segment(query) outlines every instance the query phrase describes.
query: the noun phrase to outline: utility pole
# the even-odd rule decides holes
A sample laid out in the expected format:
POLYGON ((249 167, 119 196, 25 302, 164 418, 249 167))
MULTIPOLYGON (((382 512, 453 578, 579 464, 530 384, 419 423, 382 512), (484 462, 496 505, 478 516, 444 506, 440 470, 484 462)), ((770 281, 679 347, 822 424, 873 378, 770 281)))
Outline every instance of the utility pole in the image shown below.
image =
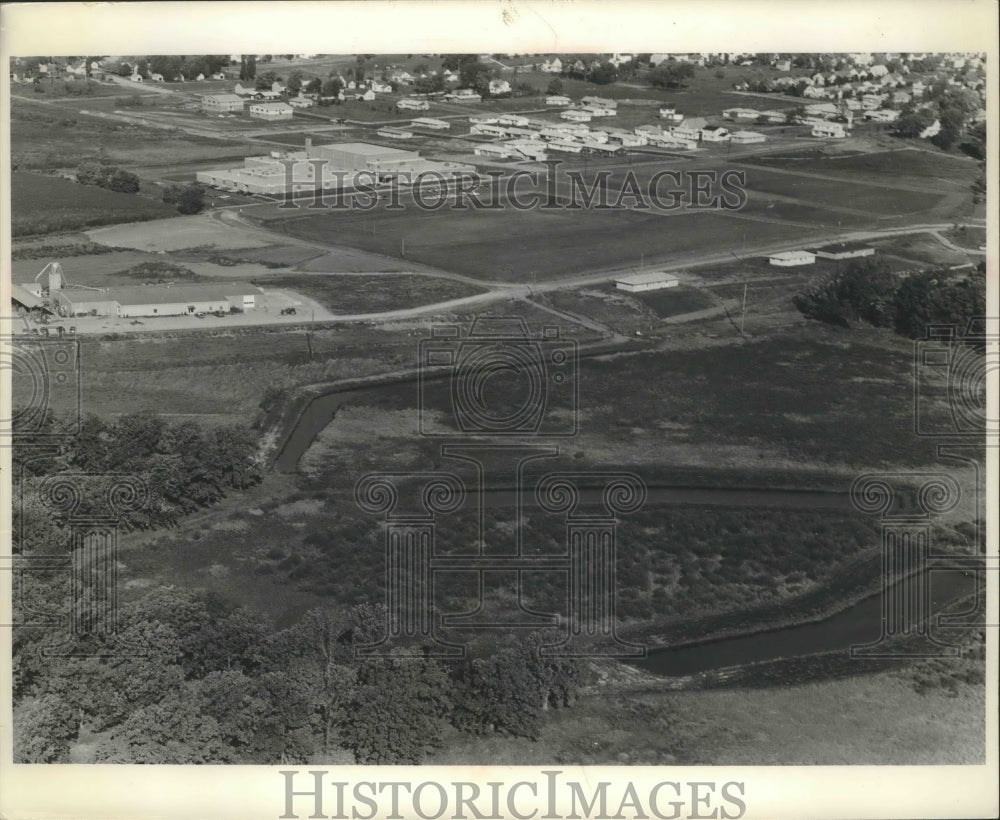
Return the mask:
POLYGON ((405 258, 405 236, 400 236, 400 256, 405 258))
POLYGON ((741 338, 744 334, 744 327, 746 306, 748 285, 745 281, 742 303, 740 326, 740 332, 741 338))

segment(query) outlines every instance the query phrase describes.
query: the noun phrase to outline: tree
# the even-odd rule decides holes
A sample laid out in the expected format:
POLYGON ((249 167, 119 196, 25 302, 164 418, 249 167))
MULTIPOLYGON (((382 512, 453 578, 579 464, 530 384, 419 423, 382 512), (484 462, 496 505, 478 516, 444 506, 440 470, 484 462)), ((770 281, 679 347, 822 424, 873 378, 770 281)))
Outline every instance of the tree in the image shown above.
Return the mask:
POLYGON ((204 188, 196 183, 192 183, 181 190, 177 200, 177 208, 180 213, 187 215, 200 213, 204 206, 205 192, 204 188))
POLYGON ((125 193, 135 193, 139 191, 140 187, 139 177, 134 174, 117 168, 108 178, 105 187, 110 190, 125 193))
POLYGON ((343 83, 338 76, 329 79, 322 83, 321 92, 322 97, 338 99, 343 87, 343 83))
POLYGON ((451 708, 449 679, 439 664, 430 659, 389 657, 368 659, 362 663, 357 672, 357 689, 346 711, 341 728, 341 736, 347 748, 353 752, 358 763, 388 765, 419 764, 427 752, 440 747, 444 728, 444 720, 451 708))
POLYGON ((675 88, 683 85, 684 81, 690 79, 694 76, 694 66, 689 63, 680 63, 668 60, 661 63, 649 73, 649 82, 655 87, 675 88))
POLYGON ((986 301, 986 288, 985 271, 978 269, 967 275, 945 269, 933 269, 907 277, 899 286, 894 301, 896 332, 913 339, 925 337, 928 324, 954 324, 963 329, 972 318, 985 315, 986 301))
POLYGON ((562 81, 559 77, 555 77, 550 80, 545 93, 552 95, 562 95, 564 86, 562 81))
POLYGON ((308 94, 321 94, 322 82, 318 77, 310 80, 304 85, 304 92, 308 94))
POLYGON ((609 84, 618 79, 618 69, 611 63, 606 61, 593 68, 590 72, 588 79, 595 84, 609 84))
POLYGON ((256 76, 256 55, 241 55, 241 64, 239 76, 239 80, 254 80, 256 76))
POLYGON ((897 281, 884 260, 870 257, 853 261, 846 269, 831 276, 818 286, 794 297, 793 302, 803 315, 809 318, 843 327, 849 327, 852 322, 863 321, 878 327, 892 326, 894 316, 893 307, 897 281))
POLYGON ((290 73, 286 84, 288 91, 292 94, 298 94, 303 85, 303 72, 296 70, 290 73))
POLYGON ((927 108, 914 111, 904 112, 896 121, 893 131, 896 136, 907 138, 917 138, 927 128, 933 124, 936 118, 933 112, 927 108))
POLYGON ((79 724, 72 708, 66 703, 53 695, 42 695, 41 697, 24 700, 14 708, 14 741, 13 758, 15 763, 32 764, 67 762, 70 746, 78 737, 79 724))
POLYGON ((459 67, 459 82, 462 87, 474 89, 478 93, 485 97, 489 94, 489 82, 493 75, 493 70, 487 65, 480 62, 476 59, 463 62, 459 67))
POLYGON ((785 122, 789 124, 795 124, 802 121, 806 114, 806 109, 804 105, 799 104, 786 110, 785 115, 785 122))
POLYGON ((268 71, 256 77, 255 86, 256 90, 270 90, 275 83, 280 81, 280 79, 274 71, 268 71))

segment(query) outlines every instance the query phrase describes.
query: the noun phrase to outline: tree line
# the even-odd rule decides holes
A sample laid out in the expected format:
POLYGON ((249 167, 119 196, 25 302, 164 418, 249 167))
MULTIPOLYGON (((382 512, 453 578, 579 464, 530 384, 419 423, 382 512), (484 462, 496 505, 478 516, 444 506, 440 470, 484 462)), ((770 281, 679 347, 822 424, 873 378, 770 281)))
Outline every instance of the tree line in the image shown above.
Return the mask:
POLYGON ((898 334, 914 339, 923 338, 929 324, 955 324, 964 328, 971 318, 985 315, 986 284, 985 263, 981 262, 975 268, 958 270, 939 267, 899 276, 893 273, 885 260, 869 257, 855 260, 814 287, 795 296, 792 301, 804 317, 848 329, 855 323, 891 328, 898 334))

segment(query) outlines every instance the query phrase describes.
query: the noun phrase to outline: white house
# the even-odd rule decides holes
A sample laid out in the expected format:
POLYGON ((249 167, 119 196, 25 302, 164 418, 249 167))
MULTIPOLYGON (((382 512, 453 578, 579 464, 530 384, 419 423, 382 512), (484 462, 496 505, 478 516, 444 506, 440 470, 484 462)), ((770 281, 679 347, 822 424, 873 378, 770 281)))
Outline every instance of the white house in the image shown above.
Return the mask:
POLYGON ((164 78, 162 74, 156 73, 150 73, 150 80, 154 82, 164 82, 164 78))
POLYGON ((251 118, 272 121, 288 120, 292 119, 294 109, 286 103, 278 103, 260 102, 249 105, 249 113, 251 118))
POLYGON ((545 101, 548 106, 566 106, 570 105, 572 101, 569 97, 562 95, 548 95, 545 101))
POLYGON ((315 101, 308 97, 299 96, 288 100, 288 104, 294 108, 301 108, 301 109, 313 107, 315 105, 315 101))
POLYGON ((941 129, 941 124, 939 120, 936 119, 932 124, 921 131, 919 136, 924 139, 932 137, 938 134, 941 129))
POLYGON ((901 113, 897 110, 891 109, 878 109, 865 112, 865 119, 875 122, 890 123, 896 121, 901 113))
POLYGON ((790 70, 791 66, 790 60, 786 59, 784 60, 780 60, 775 63, 775 68, 779 71, 786 72, 790 70))
POLYGON ((540 66, 541 72, 557 74, 561 73, 563 69, 562 61, 557 57, 550 61, 546 60, 540 66))
POLYGON ((747 131, 737 131, 730 134, 730 141, 734 144, 745 144, 762 143, 766 141, 765 135, 757 132, 747 131))
POLYGON ((770 265, 785 267, 806 265, 815 263, 816 255, 811 252, 803 250, 798 250, 794 251, 788 251, 774 254, 769 257, 769 261, 770 265))
POLYGON ((639 292, 669 288, 678 286, 679 282, 677 277, 667 273, 654 271, 650 272, 638 273, 614 279, 616 288, 628 292, 639 292))
POLYGON ((495 96, 512 93, 512 89, 509 81, 504 79, 491 79, 489 82, 489 93, 491 96, 495 96))
POLYGON ((660 107, 658 112, 659 118, 668 120, 674 122, 679 122, 683 120, 683 114, 677 112, 674 106, 660 107))
POLYGON ((724 142, 729 140, 730 136, 728 129, 718 126, 708 126, 700 130, 701 141, 708 142, 724 142))
POLYGON ((846 138, 847 134, 842 124, 838 123, 824 122, 814 124, 811 133, 813 137, 832 138, 846 138))

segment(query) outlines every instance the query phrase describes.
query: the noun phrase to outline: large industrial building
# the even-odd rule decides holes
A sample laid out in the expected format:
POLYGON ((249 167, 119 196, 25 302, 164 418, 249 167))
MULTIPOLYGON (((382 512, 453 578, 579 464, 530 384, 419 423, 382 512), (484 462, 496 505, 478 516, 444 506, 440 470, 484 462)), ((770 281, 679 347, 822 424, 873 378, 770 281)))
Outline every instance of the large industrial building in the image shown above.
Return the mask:
POLYGON ((261 291, 255 286, 237 282, 227 282, 215 284, 147 285, 117 287, 98 289, 69 287, 49 292, 49 299, 61 314, 68 317, 79 316, 147 317, 189 315, 219 312, 244 311, 254 309, 261 291))
POLYGON ((365 174, 370 184, 372 174, 382 181, 390 178, 415 179, 421 174, 430 172, 445 176, 476 172, 473 165, 429 160, 420 156, 419 152, 365 143, 341 143, 313 146, 310 138, 306 138, 305 150, 261 157, 247 157, 242 168, 225 169, 197 172, 197 182, 222 189, 251 194, 275 195, 352 187, 358 174, 365 174))

